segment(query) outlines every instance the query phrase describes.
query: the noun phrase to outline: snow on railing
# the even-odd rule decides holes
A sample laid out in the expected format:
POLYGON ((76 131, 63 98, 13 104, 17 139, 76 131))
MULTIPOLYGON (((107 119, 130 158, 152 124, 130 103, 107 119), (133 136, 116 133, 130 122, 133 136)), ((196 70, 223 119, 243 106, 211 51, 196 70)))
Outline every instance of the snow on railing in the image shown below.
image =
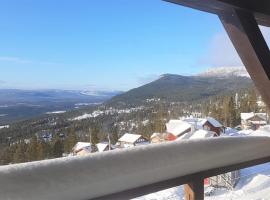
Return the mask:
POLYGON ((8 199, 17 200, 21 199, 34 200, 53 199, 62 200, 79 200, 96 198, 137 188, 180 177, 226 166, 233 165, 262 158, 266 158, 270 156, 270 138, 266 137, 222 137, 216 138, 197 140, 188 140, 143 146, 107 152, 90 154, 89 156, 75 157, 71 157, 4 166, 0 166, 0 199, 8 199))

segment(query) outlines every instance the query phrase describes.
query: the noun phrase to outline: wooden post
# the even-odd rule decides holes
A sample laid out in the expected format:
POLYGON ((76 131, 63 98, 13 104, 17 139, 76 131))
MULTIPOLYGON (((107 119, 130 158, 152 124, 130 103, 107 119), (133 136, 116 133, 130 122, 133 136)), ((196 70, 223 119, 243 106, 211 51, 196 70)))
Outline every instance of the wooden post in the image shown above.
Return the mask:
POLYGON ((260 93, 264 101, 267 105, 269 109, 270 107, 270 57, 270 52, 267 44, 259 28, 256 20, 253 13, 243 10, 233 9, 229 12, 220 13, 219 17, 233 44, 241 59, 246 68, 250 75, 256 87, 260 93))
POLYGON ((186 200, 203 200, 204 198, 204 179, 196 179, 194 181, 184 185, 185 199, 186 200))

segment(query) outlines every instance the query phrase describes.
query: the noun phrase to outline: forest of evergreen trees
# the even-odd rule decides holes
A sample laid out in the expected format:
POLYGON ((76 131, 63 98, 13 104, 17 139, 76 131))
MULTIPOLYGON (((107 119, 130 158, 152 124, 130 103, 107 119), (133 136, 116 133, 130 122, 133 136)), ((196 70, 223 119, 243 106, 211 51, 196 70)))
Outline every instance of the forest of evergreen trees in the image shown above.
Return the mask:
POLYGON ((210 99, 209 103, 205 106, 203 111, 204 115, 207 115, 215 118, 222 122, 224 126, 230 127, 234 127, 240 124, 241 122, 240 114, 242 113, 253 112, 262 112, 269 113, 269 112, 266 107, 267 106, 260 107, 257 102, 260 98, 260 96, 256 90, 255 88, 249 88, 251 89, 240 91, 238 93, 230 95, 216 97, 210 99))
POLYGON ((140 134, 149 139, 153 132, 165 132, 165 124, 168 120, 190 115, 195 112, 202 114, 202 117, 211 116, 217 119, 226 126, 234 127, 240 124, 240 112, 266 112, 266 108, 258 106, 257 101, 259 96, 254 88, 250 88, 234 93, 221 95, 194 102, 167 102, 163 101, 148 103, 144 105, 145 108, 136 112, 122 114, 106 115, 102 115, 96 118, 74 121, 69 120, 72 113, 68 113, 44 118, 40 118, 11 124, 9 129, 0 129, 0 165, 33 161, 61 157, 70 153, 77 141, 90 142, 94 145, 103 141, 107 141, 109 135, 112 144, 115 144, 120 136, 127 132, 140 134), (51 134, 51 138, 44 138, 44 132, 51 134))

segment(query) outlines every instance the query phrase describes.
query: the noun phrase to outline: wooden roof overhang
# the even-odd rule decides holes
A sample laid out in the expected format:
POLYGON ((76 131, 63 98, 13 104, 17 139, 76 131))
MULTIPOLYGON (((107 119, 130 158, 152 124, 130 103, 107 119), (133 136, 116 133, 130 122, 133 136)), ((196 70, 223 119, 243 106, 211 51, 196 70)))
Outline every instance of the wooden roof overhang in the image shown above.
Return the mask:
POLYGON ((270 109, 270 52, 267 44, 260 30, 258 25, 269 26, 270 28, 270 0, 165 0, 165 1, 188 7, 215 14, 219 17, 234 46, 260 94, 267 105, 270 109))

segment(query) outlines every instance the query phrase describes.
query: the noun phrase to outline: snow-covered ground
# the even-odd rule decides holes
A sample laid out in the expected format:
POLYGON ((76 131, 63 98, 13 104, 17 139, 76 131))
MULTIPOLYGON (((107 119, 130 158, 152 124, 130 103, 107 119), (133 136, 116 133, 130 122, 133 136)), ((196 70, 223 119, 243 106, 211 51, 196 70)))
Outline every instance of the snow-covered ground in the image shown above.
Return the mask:
MULTIPOLYGON (((224 188, 205 188, 205 191, 210 189, 212 195, 208 196, 205 196, 205 200, 270 200, 270 163, 265 164, 259 165, 244 169, 240 170, 240 179, 238 183, 233 190, 231 190, 224 188)), ((137 200, 163 200, 167 199, 174 200, 180 200, 184 199, 183 185, 179 187, 177 187, 161 191, 141 197, 134 199, 137 200)), ((244 130, 238 131, 232 128, 226 128, 226 132, 223 136, 258 136, 270 136, 270 124, 262 127, 255 131, 253 130, 244 130)))
POLYGON ((234 189, 235 190, 230 191, 226 189, 215 189, 212 195, 208 197, 204 198, 207 200, 228 200, 232 199, 239 200, 265 200, 270 199, 270 163, 260 165, 244 169, 241 170, 241 177, 239 182, 234 189))
POLYGON ((0 129, 7 128, 9 128, 9 125, 3 125, 5 126, 0 126, 0 129))
POLYGON ((254 130, 256 131, 250 129, 237 131, 236 129, 231 128, 227 127, 225 131, 225 134, 221 136, 266 136, 270 137, 270 125, 266 125, 261 127, 257 130, 254 130))
MULTIPOLYGON (((225 188, 218 188, 212 189, 212 192, 210 196, 205 196, 205 200, 266 200, 270 199, 270 163, 260 165, 244 169, 241 170, 241 176, 240 180, 236 186, 232 191, 225 188)), ((184 199, 183 186, 177 187, 161 191, 133 199, 136 200, 163 200, 167 199, 172 200, 180 200, 184 199)), ((205 187, 205 191, 207 190, 205 187)))
POLYGON ((75 118, 69 120, 75 121, 73 120, 81 120, 89 118, 95 118, 101 115, 108 115, 121 114, 126 113, 126 114, 134 112, 141 110, 145 109, 144 108, 143 106, 138 106, 140 107, 136 107, 127 109, 120 109, 110 108, 106 110, 96 110, 91 113, 86 113, 80 116, 75 117, 75 118))
POLYGON ((54 111, 50 112, 46 112, 46 114, 61 114, 67 112, 65 111, 54 111))
POLYGON ((100 105, 101 103, 102 102, 99 102, 95 103, 76 103, 75 106, 82 106, 95 105, 100 105))

